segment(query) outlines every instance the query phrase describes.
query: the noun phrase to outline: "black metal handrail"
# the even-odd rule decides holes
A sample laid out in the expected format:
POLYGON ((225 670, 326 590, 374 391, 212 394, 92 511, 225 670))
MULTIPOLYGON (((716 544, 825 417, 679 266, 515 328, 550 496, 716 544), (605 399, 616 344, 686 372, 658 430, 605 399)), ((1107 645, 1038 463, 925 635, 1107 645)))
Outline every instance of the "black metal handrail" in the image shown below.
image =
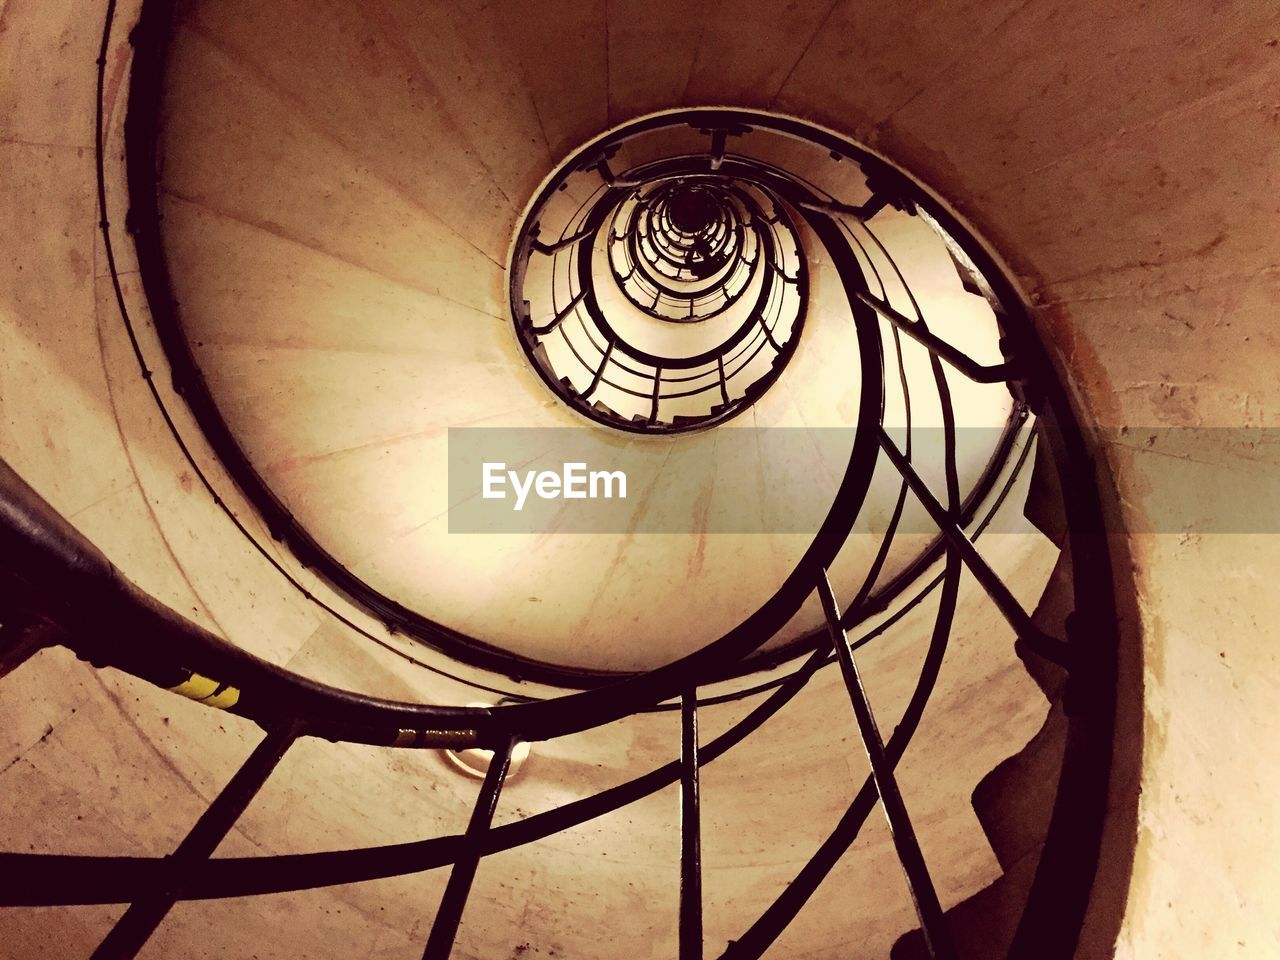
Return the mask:
MULTIPOLYGON (((979 243, 923 189, 851 143, 795 121, 742 110, 687 111, 680 120, 709 133, 708 169, 769 184, 777 175, 728 155, 725 138, 759 126, 802 138, 862 164, 877 192, 861 207, 837 203, 789 180, 785 187, 809 229, 828 252, 849 299, 861 356, 863 416, 836 499, 812 544, 777 593, 734 630, 688 657, 615 684, 542 702, 483 708, 408 704, 357 695, 299 677, 240 650, 167 609, 129 583, 109 561, 6 467, 0 464, 0 550, 9 562, 0 581, 1 649, 27 654, 43 645, 63 643, 96 666, 114 666, 215 707, 243 714, 265 727, 266 737, 169 858, 57 857, 0 853, 0 904, 126 902, 131 905, 93 956, 99 959, 133 957, 176 901, 292 889, 454 865, 424 956, 447 957, 479 858, 583 821, 681 779, 683 803, 681 958, 701 955, 697 771, 765 722, 830 658, 822 648, 733 729, 704 745, 697 742, 697 686, 722 676, 770 637, 815 590, 822 601, 830 649, 840 664, 873 770, 832 834, 778 899, 724 955, 739 960, 758 957, 793 917, 848 846, 880 797, 932 955, 951 956, 950 935, 893 776, 937 680, 951 629, 961 571, 969 570, 1015 632, 1024 650, 1068 667, 1068 739, 1052 820, 1011 956, 1065 956, 1074 949, 1096 866, 1109 766, 1114 686, 1114 612, 1100 506, 1086 448, 1068 401, 1010 283, 979 243), (868 219, 888 207, 919 212, 969 259, 984 280, 1022 380, 1009 386, 1036 414, 1039 438, 1050 450, 1063 482, 1079 628, 1065 641, 1044 635, 973 548, 957 479, 955 429, 942 362, 979 379, 981 368, 957 362, 920 316, 888 318, 901 368, 901 332, 929 349, 934 380, 944 411, 946 496, 937 500, 912 467, 910 444, 899 450, 884 430, 879 312, 857 294, 868 291, 840 218, 868 219), (208 859, 288 748, 304 735, 409 748, 474 745, 496 751, 465 835, 362 850, 219 860, 208 859), (842 546, 881 454, 902 478, 894 526, 909 490, 937 522, 943 567, 939 613, 913 695, 896 729, 882 742, 859 678, 854 651, 826 571, 842 546), (624 785, 515 823, 492 827, 491 819, 514 739, 546 739, 585 729, 678 697, 682 712, 682 758, 624 785)), ((138 46, 163 62, 169 12, 152 0, 144 5, 138 46)), ((157 255, 147 294, 168 291, 162 251, 143 230, 138 252, 157 255)), ((99 163, 102 150, 101 86, 115 3, 109 3, 99 71, 99 163)), ((874 594, 874 576, 865 581, 851 605, 863 615, 874 594)), ((655 118, 623 127, 620 137, 670 121, 655 118)), ((892 533, 883 542, 872 571, 883 565, 892 533)), ((579 154, 578 165, 608 166, 579 154)), ((610 190, 625 183, 602 174, 610 190)), ((152 299, 162 314, 172 300, 152 299)))
MULTIPOLYGON (((218 859, 207 863, 185 892, 188 899, 221 898, 284 892, 384 878, 451 864, 464 839, 459 835, 353 850, 218 859)), ((0 902, 11 905, 83 904, 129 902, 155 886, 163 858, 0 853, 0 864, 10 868, 0 874, 23 878, 20 884, 7 889, 0 882, 0 902)), ((480 844, 485 855, 535 841, 602 816, 678 781, 684 767, 677 761, 602 792, 493 829, 480 844)), ((769 697, 728 730, 699 748, 698 766, 714 761, 754 732, 796 695, 816 672, 836 660, 835 654, 819 650, 810 654, 799 669, 778 680, 750 689, 749 694, 773 690, 769 697)), ((873 629, 850 643, 855 652, 887 631, 961 568, 953 555, 946 571, 925 582, 908 601, 873 629)), ((972 534, 975 540, 997 514, 1033 445, 1027 443, 1002 489, 986 507, 972 534)), ((936 679, 936 664, 923 672, 913 700, 921 710, 936 679)), ((908 731, 891 742, 899 751, 910 735, 908 731)), ((916 708, 909 708, 898 729, 906 728, 916 708)), ((944 589, 943 608, 948 609, 955 603, 944 589)), ((717 703, 718 699, 698 699, 699 706, 717 703)), ((46 635, 28 653, 51 641, 46 635)), ((850 606, 855 608, 865 597, 860 594, 850 606)), ((936 660, 943 649, 939 639, 936 660)), ((689 701, 681 696, 680 709, 689 701)))

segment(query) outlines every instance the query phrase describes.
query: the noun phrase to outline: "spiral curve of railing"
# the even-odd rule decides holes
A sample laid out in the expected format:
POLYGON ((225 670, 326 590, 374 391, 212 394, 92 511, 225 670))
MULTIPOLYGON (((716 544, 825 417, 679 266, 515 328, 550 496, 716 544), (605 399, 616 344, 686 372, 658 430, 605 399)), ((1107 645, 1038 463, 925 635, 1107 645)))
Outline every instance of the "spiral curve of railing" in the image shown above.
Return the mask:
MULTIPOLYGON (((796 120, 747 110, 709 109, 657 114, 612 131, 568 158, 533 201, 515 244, 511 276, 513 319, 526 352, 552 390, 590 420, 639 433, 707 429, 746 407, 781 374, 805 324, 806 270, 798 232, 806 229, 821 243, 842 284, 857 331, 861 407, 849 461, 829 510, 809 547, 779 589, 738 626, 696 652, 659 668, 548 699, 508 702, 488 708, 403 703, 356 694, 302 678, 230 645, 144 594, 7 466, 0 466, 1 648, 6 672, 45 646, 64 645, 97 668, 111 667, 261 725, 265 737, 169 857, 122 857, 0 852, 0 906, 125 903, 128 908, 93 955, 98 960, 134 957, 178 901, 292 891, 447 867, 451 876, 424 948, 428 960, 449 956, 480 858, 578 825, 674 783, 681 784, 680 958, 702 957, 698 771, 758 729, 828 663, 840 669, 872 770, 827 840, 763 915, 720 954, 732 960, 760 957, 850 847, 877 803, 887 816, 928 949, 935 958, 956 956, 947 924, 894 773, 929 700, 950 637, 961 573, 971 574, 1016 633, 1019 651, 1066 672, 1069 729, 1053 816, 1011 957, 1069 956, 1077 941, 1097 864, 1110 762, 1117 639, 1108 556, 1092 461, 1073 408, 1014 285, 976 237, 920 183, 850 140, 796 120), (494 752, 465 833, 361 849, 212 859, 215 849, 290 747, 304 736, 408 749, 483 748, 494 752), (672 761, 615 788, 499 827, 491 823, 514 744, 556 738, 654 708, 680 710, 682 738, 672 761), (945 412, 946 366, 977 382, 1007 384, 1015 411, 979 485, 964 493, 955 481, 955 420, 944 416, 946 493, 938 498, 883 422, 886 365, 900 360, 903 337, 926 347, 945 412), (1042 632, 974 546, 1028 455, 1030 432, 1050 455, 1063 498, 1076 602, 1067 637, 1042 632), (920 217, 947 242, 964 283, 987 298, 1001 327, 1004 362, 980 365, 931 331, 926 317, 890 303, 889 277, 865 271, 874 216, 890 207, 920 217), (872 614, 898 602, 898 615, 935 590, 940 597, 933 635, 910 702, 895 727, 882 737, 859 675, 856 650, 891 628, 895 618, 863 631, 872 614), (730 730, 703 743, 697 734, 698 688, 730 676, 816 593, 826 626, 787 652, 799 665, 764 686, 770 695, 730 730), (837 596, 826 573, 851 530, 876 465, 884 461, 901 476, 898 507, 867 579, 846 603, 837 596), (759 132, 809 143, 862 170, 871 198, 851 205, 778 168, 730 150, 731 140, 759 132), (639 356, 596 297, 606 279, 622 303, 650 322, 688 328, 743 309, 710 356, 639 356), (938 527, 934 545, 895 583, 873 589, 908 497, 918 500, 938 527), (667 157, 615 175, 609 161, 628 140, 673 125, 706 133, 704 152, 667 157), (554 239, 545 239, 538 213, 562 184, 560 177, 597 177, 596 188, 554 239), (601 384, 618 388, 613 350, 649 379, 644 410, 600 402, 601 384), (529 262, 571 257, 569 289, 544 289, 543 318, 535 321, 529 262), (683 382, 667 376, 673 370, 697 371, 711 400, 704 412, 666 412, 683 382), (598 358, 549 350, 547 338, 566 338, 569 322, 597 337, 598 358), (730 358, 752 349, 767 358, 762 375, 744 384, 730 358), (570 358, 591 376, 559 366, 570 358)), ((147 0, 132 35, 134 55, 128 140, 134 238, 149 302, 160 327, 172 311, 155 194, 155 107, 170 37, 172 4, 147 0)), ((98 166, 102 233, 115 275, 103 173, 102 84, 115 15, 109 2, 99 63, 98 166)), ((186 383, 183 395, 199 415, 198 384, 186 383)), ((250 494, 252 477, 236 476, 250 494)))

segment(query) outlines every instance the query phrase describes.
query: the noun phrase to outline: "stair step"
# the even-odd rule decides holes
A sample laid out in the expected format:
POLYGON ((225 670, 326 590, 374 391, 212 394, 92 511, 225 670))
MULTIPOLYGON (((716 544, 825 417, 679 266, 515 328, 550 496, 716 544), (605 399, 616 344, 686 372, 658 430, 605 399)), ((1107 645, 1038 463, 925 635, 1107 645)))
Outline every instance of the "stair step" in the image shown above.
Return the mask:
MULTIPOLYGON (((1064 548, 1059 556, 1042 594, 1032 614, 1032 622, 1049 636, 1061 639, 1067 638, 1066 620, 1075 607, 1075 601, 1070 550, 1064 548)), ((1065 672, 1059 667, 1032 653, 1021 657, 1026 670, 1050 700, 1057 699, 1065 679, 1065 672)))
POLYGON ((1066 522, 1061 490, 1057 470, 1047 443, 1037 441, 1024 515, 1057 546, 1063 547, 1066 539, 1066 522))

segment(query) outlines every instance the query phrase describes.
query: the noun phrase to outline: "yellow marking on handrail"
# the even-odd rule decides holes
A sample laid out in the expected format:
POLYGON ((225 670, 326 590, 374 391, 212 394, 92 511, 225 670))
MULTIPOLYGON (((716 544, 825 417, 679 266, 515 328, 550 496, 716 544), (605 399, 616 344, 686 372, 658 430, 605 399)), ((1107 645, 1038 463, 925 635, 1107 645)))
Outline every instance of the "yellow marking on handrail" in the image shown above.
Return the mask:
POLYGON ((203 700, 213 695, 219 686, 218 682, 198 674, 192 673, 188 679, 179 685, 167 689, 173 692, 194 700, 203 700))
POLYGON ((225 687, 217 681, 193 672, 184 683, 168 688, 170 691, 217 709, 231 709, 239 700, 239 689, 229 686, 225 687))
POLYGON ((239 689, 232 687, 227 687, 215 695, 203 699, 199 702, 218 709, 229 709, 237 703, 239 698, 239 689))

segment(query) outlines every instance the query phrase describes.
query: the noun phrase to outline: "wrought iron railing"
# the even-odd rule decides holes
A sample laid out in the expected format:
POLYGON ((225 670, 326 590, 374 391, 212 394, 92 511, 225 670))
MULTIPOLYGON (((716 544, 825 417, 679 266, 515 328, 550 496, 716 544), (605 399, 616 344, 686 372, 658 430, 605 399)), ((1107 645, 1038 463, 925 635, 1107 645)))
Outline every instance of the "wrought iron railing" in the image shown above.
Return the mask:
POLYGON ((752 215, 758 208, 749 195, 714 182, 703 184, 696 177, 636 189, 615 211, 608 234, 609 265, 616 284, 635 307, 651 316, 674 323, 691 323, 717 316, 740 298, 754 275, 761 246, 752 215))
MULTIPOLYGON (((49 644, 65 645, 96 667, 114 667, 205 704, 250 718, 263 728, 265 737, 169 857, 107 857, 8 852, 0 854, 0 906, 126 902, 128 908, 93 955, 99 960, 133 957, 179 900, 264 894, 354 882, 449 866, 451 875, 424 948, 428 960, 449 956, 479 859, 585 822, 678 781, 681 786, 680 957, 702 957, 699 771, 755 731, 828 663, 838 663, 872 771, 829 836, 768 909, 722 955, 733 960, 758 957, 771 945, 850 846, 878 802, 885 812, 930 952, 935 957, 955 956, 948 925, 894 775, 937 681, 953 625, 962 572, 972 575, 1013 630, 1021 651, 1070 671, 1066 691, 1069 728, 1053 814, 1011 957, 1069 956, 1078 937, 1097 864, 1110 760, 1116 637, 1108 558, 1092 464, 1071 407, 1016 292, 981 244, 922 187, 842 137, 783 118, 737 110, 707 110, 641 120, 615 133, 621 139, 678 122, 707 132, 708 152, 645 169, 682 190, 712 174, 743 186, 731 204, 759 189, 777 195, 824 247, 842 282, 857 329, 862 413, 841 484, 813 541, 782 586, 736 628, 688 656, 657 669, 560 697, 485 708, 429 706, 368 697, 316 683, 254 657, 200 628, 145 595, 8 468, 0 466, 1 650, 6 671, 49 644), (285 753, 303 736, 404 748, 484 748, 494 753, 465 833, 360 849, 265 856, 210 858, 285 753), (582 731, 630 714, 662 707, 681 710, 679 758, 608 790, 514 822, 491 824, 513 745, 582 731), (1063 495, 1075 602, 1069 637, 1048 636, 974 547, 1032 448, 1024 434, 1033 426, 1040 451, 1052 459, 1063 495), (890 206, 922 217, 945 238, 965 283, 988 299, 1000 325, 1007 358, 997 366, 978 364, 931 331, 927 318, 890 305, 889 285, 906 280, 865 276, 873 217, 890 206), (826 628, 803 641, 806 658, 734 727, 702 744, 697 733, 699 689, 730 676, 816 593, 826 628), (900 368, 904 335, 926 347, 942 408, 946 494, 939 499, 918 473, 909 440, 900 447, 883 423, 885 334, 900 368), (921 598, 936 591, 939 599, 932 637, 908 705, 887 737, 882 734, 864 691, 856 654, 921 598), (955 429, 944 365, 976 381, 1005 382, 1016 397, 1015 413, 980 484, 964 496, 957 480, 955 429), (871 199, 855 207, 726 150, 728 138, 759 129, 809 142, 866 172, 871 199), (843 611, 827 573, 849 534, 875 468, 886 462, 902 479, 895 510, 867 576, 843 611), (938 539, 914 564, 885 586, 877 583, 908 496, 921 503, 937 527, 938 539), (893 615, 873 629, 857 629, 896 603, 893 615), (942 572, 925 578, 939 559, 942 572)), ((166 6, 150 0, 137 31, 134 85, 160 82, 169 20, 166 6)), ((136 223, 143 272, 164 269, 156 261, 154 203, 136 223)), ((609 173, 596 145, 569 161, 574 170, 596 169, 604 187, 643 200, 609 173)), ((717 226, 699 253, 710 261, 747 239, 725 240, 717 226)), ((697 223, 696 211, 685 211, 678 233, 697 223)), ((111 29, 110 6, 100 65, 105 65, 111 29)), ((104 240, 113 242, 102 192, 104 240)), ((766 261, 761 234, 755 262, 766 261)))
POLYGON ((524 351, 546 384, 571 407, 595 422, 635 433, 666 434, 709 428, 749 408, 781 374, 800 340, 808 297, 808 272, 792 217, 783 200, 758 178, 734 178, 727 167, 712 171, 706 155, 644 165, 615 177, 609 163, 627 141, 610 138, 598 153, 559 168, 528 212, 514 247, 511 277, 512 312, 524 351), (550 206, 570 185, 583 186, 590 192, 583 203, 552 226, 550 206), (702 325, 697 332, 663 329, 663 325, 702 325))

